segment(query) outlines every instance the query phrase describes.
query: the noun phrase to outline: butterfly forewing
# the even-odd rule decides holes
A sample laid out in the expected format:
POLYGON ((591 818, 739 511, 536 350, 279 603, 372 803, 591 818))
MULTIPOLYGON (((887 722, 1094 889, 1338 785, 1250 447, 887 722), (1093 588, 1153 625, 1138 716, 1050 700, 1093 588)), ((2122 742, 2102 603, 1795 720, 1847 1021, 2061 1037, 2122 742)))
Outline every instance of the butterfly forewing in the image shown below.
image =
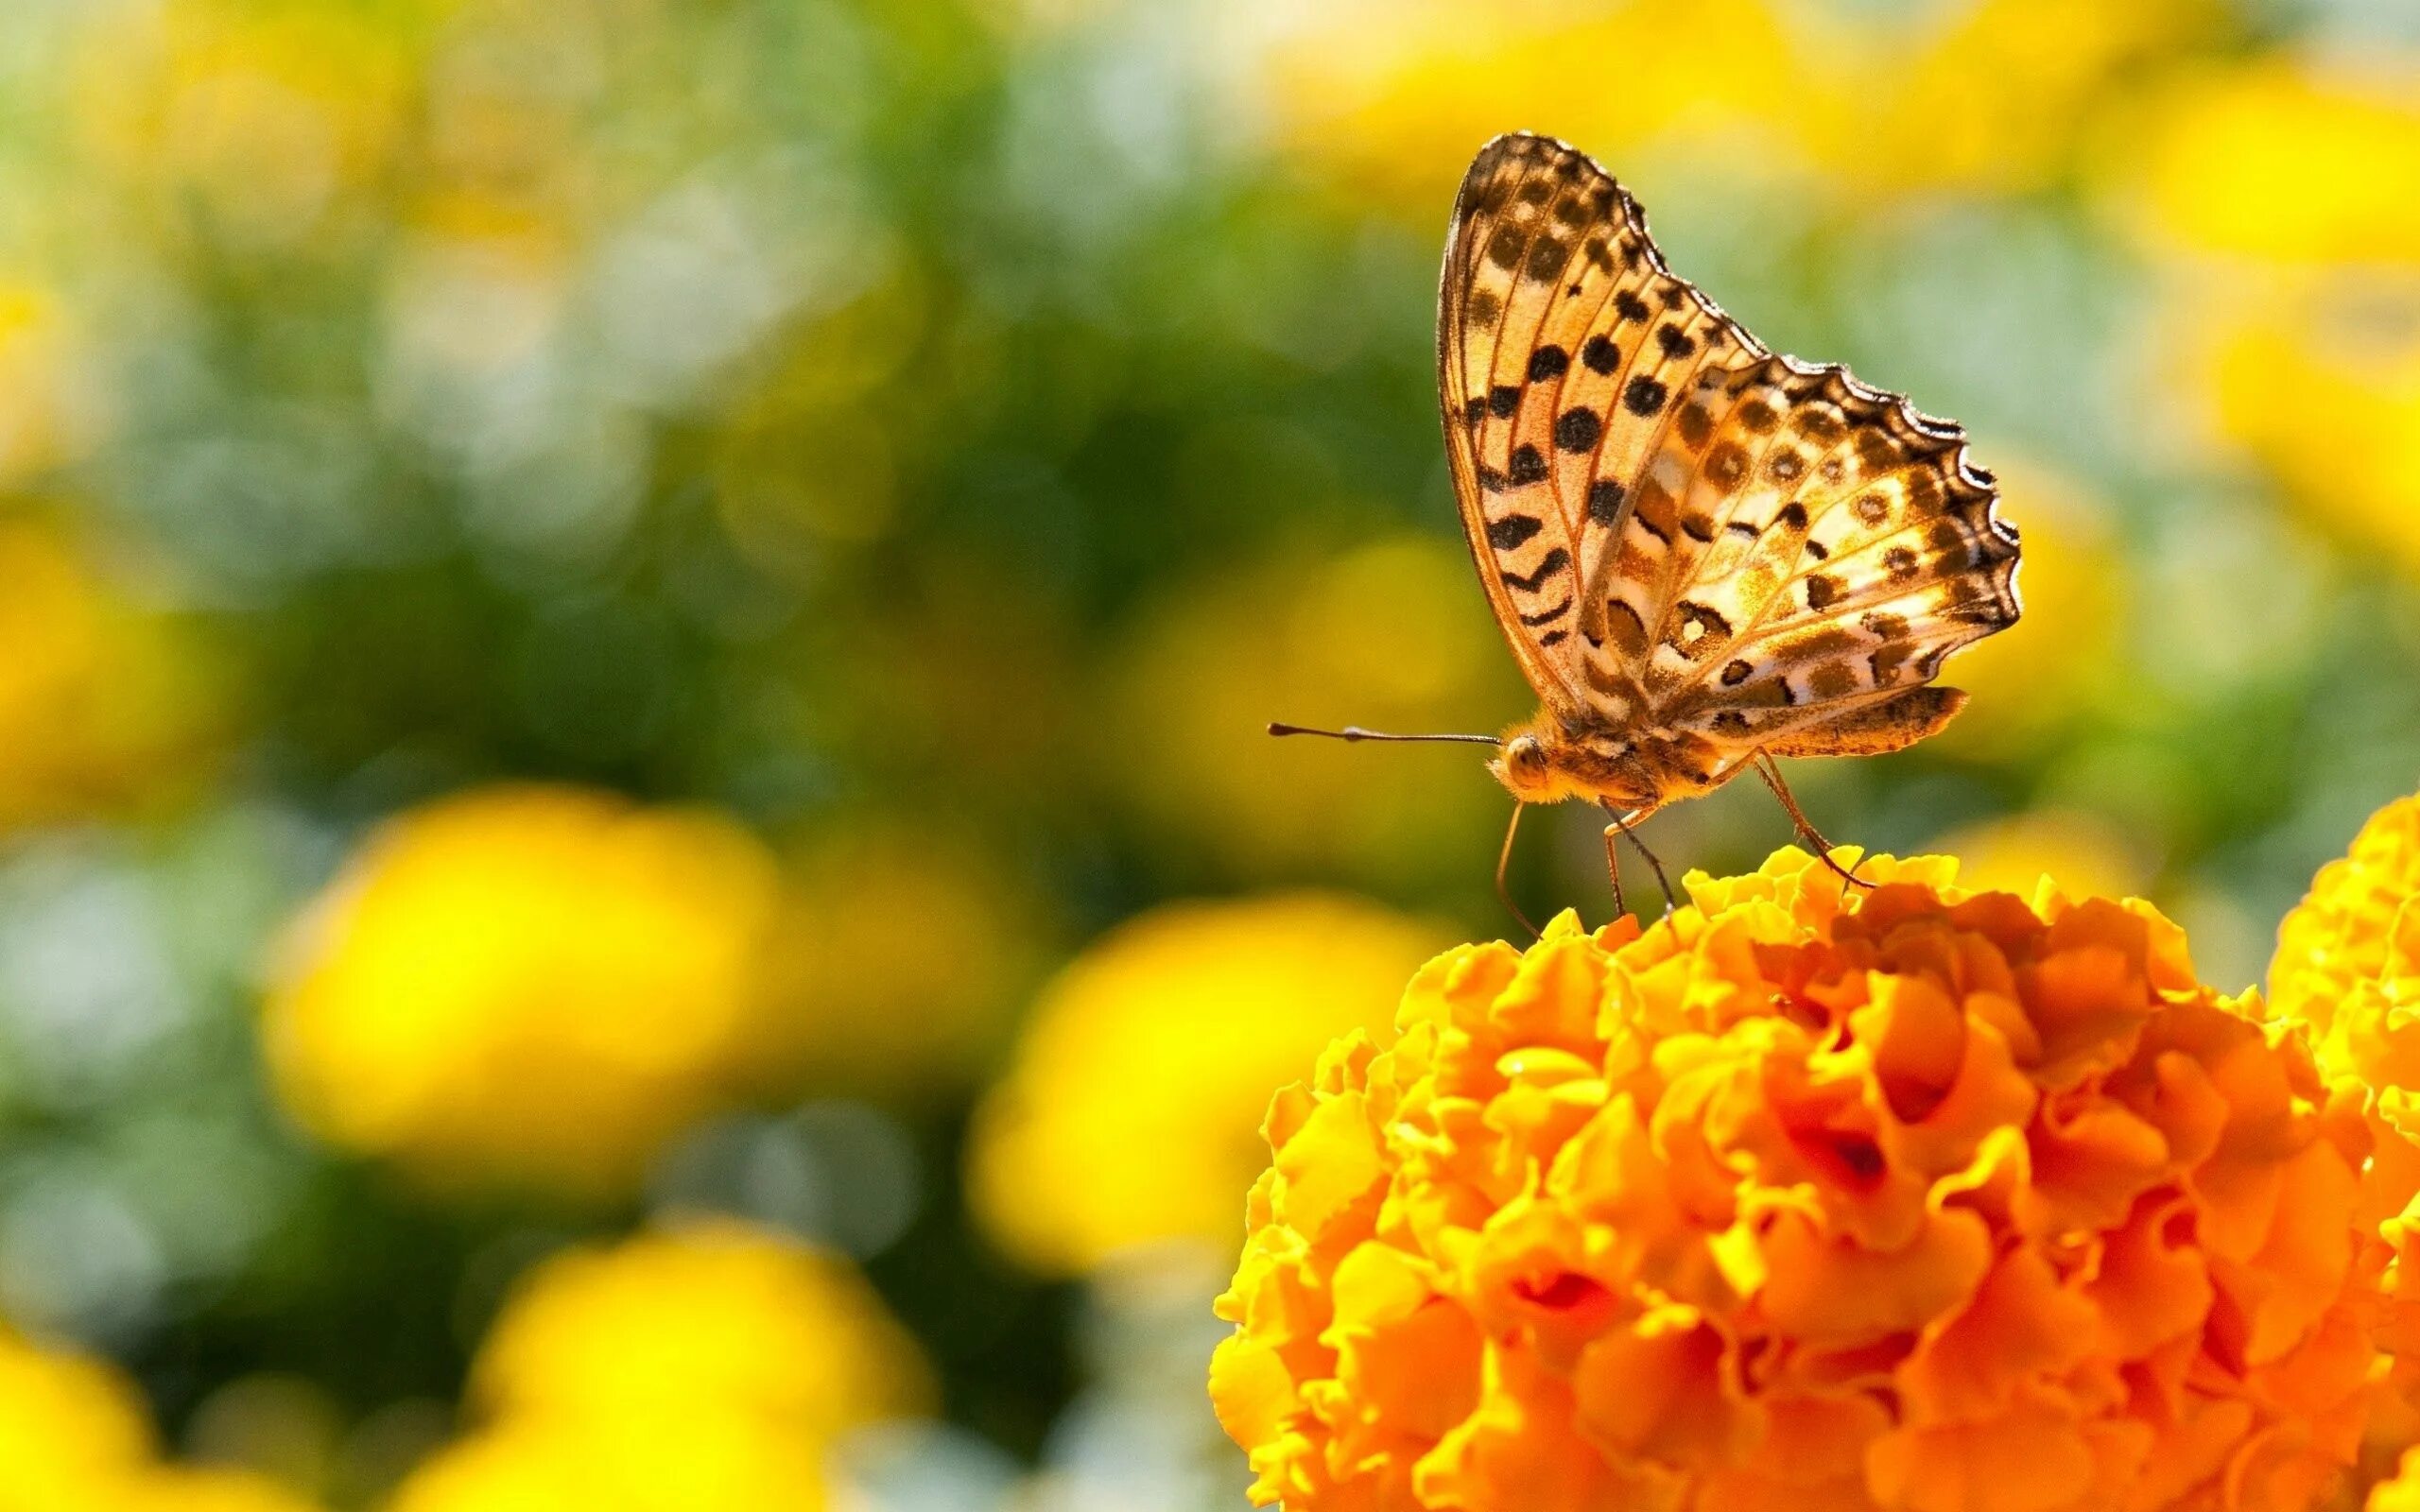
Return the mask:
POLYGON ((1517 134, 1488 145, 1473 164, 1460 194, 1440 301, 1441 392, 1459 497, 1479 573, 1518 659, 1547 705, 1569 728, 1694 734, 1745 755, 1757 747, 1806 754, 1827 747, 1872 750, 1927 732, 1956 706, 1934 698, 1873 712, 1932 679, 1948 651, 2014 621, 2015 533, 1994 516, 1990 478, 1965 463, 1963 433, 1831 368, 1773 355, 1663 263, 1634 199, 1582 153, 1546 139, 1517 134))

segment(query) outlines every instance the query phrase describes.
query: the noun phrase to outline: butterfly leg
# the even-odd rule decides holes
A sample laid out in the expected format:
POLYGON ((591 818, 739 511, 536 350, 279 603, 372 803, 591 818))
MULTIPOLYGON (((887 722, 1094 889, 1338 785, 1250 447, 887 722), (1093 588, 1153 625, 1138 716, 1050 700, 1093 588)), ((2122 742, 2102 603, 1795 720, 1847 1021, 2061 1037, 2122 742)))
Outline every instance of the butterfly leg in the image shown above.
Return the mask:
POLYGON ((1504 906, 1533 938, 1542 937, 1541 933, 1513 900, 1509 888, 1507 876, 1521 816, 1525 804, 1516 803, 1500 850, 1495 875, 1495 890, 1504 906))
POLYGON ((1609 872, 1615 893, 1616 915, 1624 911, 1616 853, 1616 839, 1626 837, 1649 864, 1666 899, 1668 915, 1678 906, 1677 897, 1659 858, 1644 845, 1631 825, 1632 816, 1624 814, 1612 804, 1599 802, 1613 819, 1604 832, 1609 872))
POLYGON ((1808 820, 1781 776, 1772 756, 1760 749, 1754 758, 1758 774, 1785 808, 1798 835, 1813 847, 1818 857, 1848 884, 1869 887, 1875 885, 1855 876, 1855 868, 1841 867, 1831 855, 1832 846, 1808 820))

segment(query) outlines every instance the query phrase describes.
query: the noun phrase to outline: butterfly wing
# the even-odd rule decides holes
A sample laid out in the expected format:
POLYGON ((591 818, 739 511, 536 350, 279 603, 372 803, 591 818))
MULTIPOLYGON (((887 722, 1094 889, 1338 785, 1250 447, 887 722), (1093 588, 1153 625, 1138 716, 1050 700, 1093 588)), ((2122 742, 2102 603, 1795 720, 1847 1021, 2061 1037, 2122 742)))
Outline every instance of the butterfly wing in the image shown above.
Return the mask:
POLYGON ((1634 200, 1582 153, 1542 138, 1513 135, 1483 148, 1464 181, 1447 258, 1441 319, 1441 373, 1448 444, 1473 552, 1508 638, 1545 701, 1570 727, 1701 737, 1741 760, 1759 747, 1785 755, 1893 749, 1939 728, 1960 701, 1950 690, 1925 689, 1950 651, 2015 621, 2016 533, 1995 516, 1992 479, 1965 461, 1963 432, 1831 368, 1774 355, 1663 263, 1634 200))
POLYGON ((1952 651, 2015 622, 2020 610, 2014 581, 2019 547, 2015 530, 1996 517, 1994 481, 1966 460, 1963 431, 1917 413, 1899 397, 1860 386, 1843 370, 1771 357, 1724 381, 1699 384, 1691 398, 1707 412, 1701 443, 1676 425, 1665 467, 1680 475, 1684 538, 1693 545, 1664 573, 1646 681, 1660 724, 1726 744, 1792 754, 1872 752, 1886 733, 1906 745, 1946 720, 1956 701, 1900 697, 1931 682, 1952 651), (1872 711, 1896 699, 1897 716, 1886 720, 1872 711))

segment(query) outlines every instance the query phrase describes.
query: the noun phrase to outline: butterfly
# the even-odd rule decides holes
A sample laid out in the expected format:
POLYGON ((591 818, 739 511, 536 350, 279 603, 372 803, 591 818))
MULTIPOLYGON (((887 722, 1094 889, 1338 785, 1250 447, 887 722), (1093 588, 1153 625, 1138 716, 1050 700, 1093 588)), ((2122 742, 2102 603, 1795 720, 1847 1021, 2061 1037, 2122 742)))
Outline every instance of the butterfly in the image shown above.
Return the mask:
POLYGON ((1752 766, 1773 787, 1800 834, 1830 857, 1773 765, 1776 758, 1897 751, 1944 728, 1967 696, 1933 682, 1950 653, 2017 621, 2018 531, 1997 517, 1994 477, 1967 459, 1964 431, 1832 366, 1773 353, 1665 263, 1636 200, 1588 156, 1552 138, 1516 132, 1489 142, 1470 166, 1456 199, 1441 286, 1437 356, 1446 451, 1469 545, 1489 602, 1542 710, 1500 736, 1394 736, 1273 725, 1270 731, 1378 739, 1453 739, 1495 745, 1489 768, 1523 807, 1575 799, 1599 804, 1613 818, 1604 834, 1618 903, 1615 838, 1667 803, 1706 794, 1752 766))

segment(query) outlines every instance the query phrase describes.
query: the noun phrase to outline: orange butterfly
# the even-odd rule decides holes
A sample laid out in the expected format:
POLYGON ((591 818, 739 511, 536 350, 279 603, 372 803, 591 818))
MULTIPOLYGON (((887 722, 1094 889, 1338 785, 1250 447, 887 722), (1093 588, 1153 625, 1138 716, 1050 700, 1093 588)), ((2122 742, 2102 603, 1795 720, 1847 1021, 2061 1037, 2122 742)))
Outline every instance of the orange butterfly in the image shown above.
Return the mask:
POLYGON ((1616 836, 1668 801, 1704 794, 1754 765, 1809 843, 1829 852, 1781 781, 1773 757, 1882 753, 1905 747, 1945 726, 1967 696, 1931 683, 1948 654, 2017 620, 2017 531, 1996 517, 1993 477, 1966 460, 1964 432, 1828 366, 1774 354, 1663 262, 1637 202, 1592 160, 1562 142, 1524 133, 1499 137, 1478 152, 1459 191, 1443 275, 1439 330, 1441 399, 1449 460, 1471 550, 1497 620, 1544 709, 1500 736, 1388 736, 1273 725, 1270 732, 1483 742, 1500 747, 1488 767, 1523 806, 1577 798, 1604 807, 1609 870, 1616 836))

